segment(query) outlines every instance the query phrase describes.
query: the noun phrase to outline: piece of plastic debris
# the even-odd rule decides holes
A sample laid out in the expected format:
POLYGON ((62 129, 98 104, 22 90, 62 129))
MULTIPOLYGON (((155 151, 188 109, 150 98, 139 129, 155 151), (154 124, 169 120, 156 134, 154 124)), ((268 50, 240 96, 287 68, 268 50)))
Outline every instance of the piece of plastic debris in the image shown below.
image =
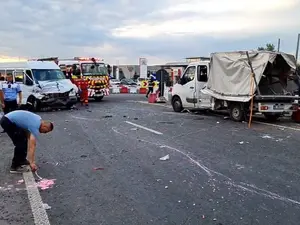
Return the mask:
POLYGON ((226 116, 225 115, 224 120, 229 119, 229 118, 230 117, 226 116))
POLYGON ((139 129, 136 128, 132 128, 129 130, 135 131, 139 129))
POLYGON ((178 200, 178 203, 182 202, 180 201, 182 200, 178 200))
POLYGON ((165 186, 165 189, 168 189, 168 186, 165 186))
POLYGON ((197 204, 193 203, 193 207, 194 206, 197 204))
POLYGON ((165 156, 160 158, 161 161, 165 161, 170 159, 169 154, 165 156))
POLYGON ((171 183, 174 181, 169 181, 171 183))
POLYGON ((57 166, 59 163, 58 162, 54 165, 57 166))
POLYGON ((20 184, 24 183, 24 180, 22 179, 20 180, 18 180, 17 183, 20 184))
POLYGON ((88 157, 86 156, 88 155, 82 155, 79 157, 84 158, 88 157))
POLYGON ((202 219, 205 219, 205 217, 206 216, 202 215, 202 219))
POLYGON ((221 122, 218 122, 220 121, 216 122, 218 124, 221 122))
POLYGON ((104 168, 100 167, 94 167, 93 170, 104 170, 104 168))
POLYGON ((239 142, 239 144, 244 144, 244 141, 240 141, 242 142, 239 142))
POLYGON ((267 139, 272 139, 272 137, 268 135, 263 135, 262 138, 267 139))
POLYGON ((51 206, 47 205, 49 204, 43 203, 43 207, 46 211, 47 210, 51 209, 51 206))
POLYGON ((107 115, 105 116, 103 117, 105 118, 112 118, 112 115, 107 115))
POLYGON ((216 221, 218 219, 214 218, 213 221, 216 221))
POLYGON ((138 118, 134 118, 134 120, 138 120, 138 118))
POLYGON ((41 187, 41 190, 45 190, 51 188, 52 188, 55 183, 54 184, 55 179, 44 179, 40 180, 37 184, 37 185, 40 189, 41 187))

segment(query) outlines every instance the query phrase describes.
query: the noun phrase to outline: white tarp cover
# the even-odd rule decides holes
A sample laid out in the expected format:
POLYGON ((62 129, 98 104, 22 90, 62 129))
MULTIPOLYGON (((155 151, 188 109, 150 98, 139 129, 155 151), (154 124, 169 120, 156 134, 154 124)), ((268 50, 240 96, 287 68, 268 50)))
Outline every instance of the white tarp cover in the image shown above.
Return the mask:
MULTIPOLYGON (((216 98, 226 100, 248 102, 251 98, 250 94, 251 74, 251 69, 247 58, 246 51, 236 52, 215 53, 211 54, 211 59, 210 70, 207 84, 206 88, 202 90, 203 93, 208 94, 216 98)), ((294 69, 296 68, 296 61, 294 56, 282 53, 275 52, 259 51, 252 51, 248 52, 254 71, 256 80, 259 85, 261 79, 268 62, 273 63, 275 59, 278 54, 282 55, 284 59, 291 68, 294 69)), ((257 89, 254 83, 254 91, 257 89)))

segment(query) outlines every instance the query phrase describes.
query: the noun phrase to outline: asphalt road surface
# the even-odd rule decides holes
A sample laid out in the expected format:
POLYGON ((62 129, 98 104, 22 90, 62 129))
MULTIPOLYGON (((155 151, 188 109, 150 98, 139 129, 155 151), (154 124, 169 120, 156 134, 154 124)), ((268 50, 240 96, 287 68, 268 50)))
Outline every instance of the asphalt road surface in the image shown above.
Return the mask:
POLYGON ((250 130, 245 123, 235 123, 220 116, 183 113, 177 115, 167 106, 159 106, 143 104, 136 101, 145 100, 145 96, 135 95, 111 95, 99 103, 91 103, 89 111, 82 107, 78 110, 49 112, 40 113, 44 119, 52 120, 55 124, 55 130, 50 134, 41 136, 38 142, 37 153, 38 175, 47 179, 54 179, 55 184, 48 189, 35 192, 36 187, 31 185, 28 176, 8 174, 13 147, 5 133, 0 136, 1 147, 0 176, 0 225, 33 225, 42 217, 45 221, 39 224, 64 225, 119 225, 123 224, 134 225, 155 224, 200 225, 250 225, 254 224, 271 225, 300 225, 300 173, 299 130, 254 123, 250 130), (49 205, 51 209, 41 209, 41 201, 49 205), (168 155, 169 159, 164 161, 159 159, 168 155), (48 217, 43 214, 46 210, 48 217), (21 182, 25 178, 26 183, 21 182))

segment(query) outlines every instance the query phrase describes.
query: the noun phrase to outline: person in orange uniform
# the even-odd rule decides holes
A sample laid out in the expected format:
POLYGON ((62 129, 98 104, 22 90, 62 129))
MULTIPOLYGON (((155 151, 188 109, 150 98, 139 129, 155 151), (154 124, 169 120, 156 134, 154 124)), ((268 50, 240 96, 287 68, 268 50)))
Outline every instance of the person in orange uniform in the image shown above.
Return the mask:
POLYGON ((88 81, 87 81, 82 78, 80 78, 80 71, 75 64, 72 67, 72 75, 73 73, 72 79, 71 79, 74 84, 76 84, 79 90, 81 106, 82 105, 88 106, 88 81))

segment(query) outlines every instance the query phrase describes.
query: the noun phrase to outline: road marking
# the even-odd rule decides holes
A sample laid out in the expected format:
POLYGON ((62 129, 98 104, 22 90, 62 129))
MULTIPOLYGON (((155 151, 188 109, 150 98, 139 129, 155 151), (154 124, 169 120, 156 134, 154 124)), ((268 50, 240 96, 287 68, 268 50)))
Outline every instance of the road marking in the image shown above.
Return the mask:
POLYGON ((300 131, 300 128, 291 127, 280 125, 268 123, 256 121, 253 121, 253 123, 255 123, 265 125, 271 126, 284 129, 288 129, 298 131, 300 131))
POLYGON ((25 182, 27 193, 34 219, 34 221, 35 225, 50 225, 50 222, 46 211, 43 206, 42 198, 41 197, 37 186, 34 178, 32 172, 27 172, 22 174, 25 182))
POLYGON ((148 131, 159 135, 160 135, 164 134, 158 131, 156 131, 152 129, 145 127, 141 125, 136 124, 128 121, 125 121, 125 122, 134 126, 148 131))

